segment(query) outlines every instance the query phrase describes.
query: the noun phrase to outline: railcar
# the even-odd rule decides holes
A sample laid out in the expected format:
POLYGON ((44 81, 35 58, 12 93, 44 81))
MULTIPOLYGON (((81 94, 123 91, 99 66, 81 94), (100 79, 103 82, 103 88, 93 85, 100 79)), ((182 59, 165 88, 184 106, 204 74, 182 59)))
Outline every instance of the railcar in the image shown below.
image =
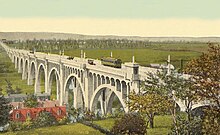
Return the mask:
POLYGON ((122 61, 120 60, 122 59, 118 59, 110 57, 103 57, 105 58, 101 58, 101 61, 102 65, 107 66, 113 67, 116 68, 121 68, 122 61))

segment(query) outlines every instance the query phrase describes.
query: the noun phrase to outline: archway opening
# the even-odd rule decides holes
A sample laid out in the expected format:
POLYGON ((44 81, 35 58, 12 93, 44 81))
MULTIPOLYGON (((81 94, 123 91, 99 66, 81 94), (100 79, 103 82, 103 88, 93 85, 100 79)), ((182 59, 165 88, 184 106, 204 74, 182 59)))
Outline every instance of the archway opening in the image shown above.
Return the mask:
POLYGON ((19 65, 20 69, 20 73, 23 73, 23 59, 21 59, 20 62, 20 67, 19 65))
POLYGON ((27 79, 28 77, 28 61, 26 59, 24 67, 24 79, 27 79))
POLYGON ((29 81, 29 85, 31 85, 35 84, 35 77, 36 71, 34 62, 32 62, 30 68, 30 74, 29 81))
POLYGON ((96 113, 94 114, 101 115, 106 115, 108 113, 112 114, 119 113, 119 112, 122 113, 126 110, 123 109, 125 109, 122 104, 123 101, 119 99, 118 95, 116 95, 114 91, 107 87, 103 87, 98 91, 92 100, 91 106, 90 110, 96 113))
POLYGON ((38 79, 36 83, 37 83, 36 86, 36 92, 39 93, 40 92, 41 93, 45 93, 46 92, 45 89, 45 79, 46 81, 45 76, 45 70, 43 66, 44 65, 40 65, 38 72, 38 79))
POLYGON ((70 76, 67 81, 65 87, 65 102, 68 106, 70 108, 80 109, 84 109, 85 107, 84 97, 83 90, 81 86, 79 80, 81 79, 78 79, 74 76, 70 76))
POLYGON ((19 58, 17 56, 16 65, 17 69, 19 69, 19 58))
POLYGON ((51 96, 49 97, 54 100, 58 100, 60 99, 59 94, 60 96, 60 88, 59 77, 57 71, 54 69, 53 69, 50 74, 49 77, 49 84, 48 89, 50 93, 51 96))

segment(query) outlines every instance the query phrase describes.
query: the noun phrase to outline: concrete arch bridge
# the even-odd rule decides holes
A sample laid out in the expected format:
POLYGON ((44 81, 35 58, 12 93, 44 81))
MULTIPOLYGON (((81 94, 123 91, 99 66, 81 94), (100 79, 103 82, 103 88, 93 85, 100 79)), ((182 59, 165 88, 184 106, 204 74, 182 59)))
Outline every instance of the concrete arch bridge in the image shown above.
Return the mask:
MULTIPOLYGON (((113 101, 117 98, 126 113, 128 109, 126 105, 126 101, 128 101, 128 96, 131 91, 139 92, 140 88, 140 81, 146 77, 146 72, 156 72, 158 69, 140 66, 135 62, 122 64, 122 68, 115 68, 103 66, 99 60, 94 60, 93 64, 88 63, 90 59, 80 57, 82 58, 75 57, 72 59, 68 59, 68 56, 62 55, 49 54, 37 52, 30 52, 26 50, 22 50, 16 49, 11 48, 0 42, 1 45, 6 51, 11 60, 14 64, 19 73, 22 73, 22 79, 27 81, 27 85, 34 85, 36 94, 41 92, 49 94, 52 94, 53 81, 55 85, 56 100, 59 100, 60 105, 68 104, 71 99, 72 105, 76 108, 81 108, 88 109, 94 112, 97 108, 97 104, 100 103, 100 108, 103 114, 105 114, 112 111, 113 101), (43 82, 44 86, 41 86, 43 82)), ((185 110, 181 102, 179 102, 180 110, 185 110)))

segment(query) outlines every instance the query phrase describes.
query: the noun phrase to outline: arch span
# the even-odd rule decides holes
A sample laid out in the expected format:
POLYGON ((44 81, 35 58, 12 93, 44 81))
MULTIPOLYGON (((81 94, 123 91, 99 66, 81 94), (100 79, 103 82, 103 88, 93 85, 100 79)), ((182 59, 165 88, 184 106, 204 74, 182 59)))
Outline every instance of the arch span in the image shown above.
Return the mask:
POLYGON ((52 88, 53 80, 55 76, 56 86, 56 97, 55 97, 58 101, 60 98, 59 94, 60 96, 60 78, 59 73, 57 69, 57 67, 56 69, 55 67, 51 69, 49 73, 48 80, 48 84, 49 82, 48 87, 48 92, 51 93, 49 94, 53 96, 54 92, 53 94, 52 88))
POLYGON ((44 64, 41 63, 38 67, 37 72, 37 78, 35 84, 35 93, 38 93, 45 92, 46 94, 47 90, 47 83, 46 79, 47 81, 46 74, 46 69, 44 65, 44 64), (42 91, 41 86, 41 82, 44 81, 44 88, 42 91), (42 75, 44 75, 43 77, 42 79, 42 75))
POLYGON ((31 61, 30 64, 29 72, 28 81, 28 85, 33 85, 35 81, 36 75, 36 63, 33 61, 31 61))
POLYGON ((118 98, 125 112, 128 112, 128 110, 124 101, 123 101, 121 93, 118 91, 117 91, 115 87, 110 85, 111 84, 104 84, 100 85, 99 87, 97 87, 92 96, 90 103, 90 110, 93 111, 94 111, 95 107, 96 103, 97 104, 100 94, 101 96, 102 91, 103 91, 107 88, 115 94, 118 98))
MULTIPOLYGON (((78 100, 82 100, 82 102, 83 102, 81 106, 83 107, 81 108, 85 108, 85 92, 83 88, 83 86, 81 80, 78 76, 78 75, 73 73, 69 75, 65 81, 64 86, 64 90, 65 94, 64 94, 66 99, 68 100, 68 93, 67 95, 68 91, 67 91, 68 89, 67 88, 68 82, 73 81, 70 79, 75 79, 74 82, 74 86, 77 82, 79 84, 79 88, 76 87, 76 88, 75 92, 73 89, 74 93, 74 103, 73 103, 75 108, 78 108, 77 101, 78 100)), ((65 101, 66 103, 69 101, 65 101)))

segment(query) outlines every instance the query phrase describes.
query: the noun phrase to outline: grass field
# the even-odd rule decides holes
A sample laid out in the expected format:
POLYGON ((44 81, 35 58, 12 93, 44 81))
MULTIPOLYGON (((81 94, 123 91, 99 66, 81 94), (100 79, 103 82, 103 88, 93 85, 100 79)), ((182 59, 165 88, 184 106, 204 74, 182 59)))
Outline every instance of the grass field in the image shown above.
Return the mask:
MULTIPOLYGON (((99 132, 99 131, 87 126, 78 123, 74 124, 48 127, 43 128, 33 129, 25 131, 11 132, 5 133, 2 135, 21 135, 25 134, 32 135, 99 135, 103 134, 99 132)), ((147 135, 165 135, 169 133, 171 127, 172 121, 172 120, 171 116, 166 115, 164 116, 156 116, 155 119, 155 128, 151 129, 148 128, 147 131, 147 135)), ((96 121, 93 122, 98 125, 99 125, 104 128, 111 130, 111 129, 113 126, 116 119, 111 118, 109 119, 102 120, 96 121)))
MULTIPOLYGON (((171 128, 172 123, 172 119, 171 116, 165 115, 163 116, 155 116, 155 121, 154 126, 156 126, 152 129, 148 128, 147 130, 147 134, 150 135, 165 135, 169 133, 171 128)), ((94 123, 99 125, 105 128, 110 130, 113 126, 115 121, 115 119, 111 119, 113 118, 109 119, 97 121, 94 121, 94 123)))
MULTIPOLYGON (((180 59, 183 59, 185 62, 197 57, 202 54, 198 52, 184 51, 166 51, 162 50, 144 49, 95 49, 87 50, 89 49, 83 51, 86 52, 86 57, 95 59, 99 59, 103 57, 107 57, 110 56, 111 51, 113 53, 113 57, 122 59, 123 62, 127 62, 132 61, 132 56, 136 56, 135 57, 136 62, 140 64, 145 66, 150 64, 151 63, 166 63, 166 62, 168 55, 171 55, 171 63, 175 65, 177 67, 179 67, 180 59)), ((74 56, 80 57, 80 50, 72 50, 70 51, 65 51, 65 55, 74 56)))
POLYGON ((27 80, 21 80, 21 75, 22 74, 18 73, 17 69, 15 69, 14 65, 11 61, 4 50, 0 47, 0 65, 8 66, 7 67, 7 71, 5 72, 0 72, 0 86, 3 90, 4 94, 6 94, 5 90, 6 88, 7 83, 6 83, 5 79, 9 80, 12 84, 13 89, 16 89, 14 88, 18 87, 22 89, 22 93, 34 93, 34 86, 28 86, 27 84, 27 80))
MULTIPOLYGON (((176 43, 164 43, 160 42, 156 43, 152 43, 144 48, 140 48, 126 49, 121 48, 115 49, 104 49, 96 48, 90 49, 86 48, 82 48, 86 53, 87 58, 100 59, 101 57, 105 57, 110 56, 110 52, 113 52, 113 57, 122 59, 123 62, 127 62, 132 60, 132 56, 135 56, 136 60, 136 62, 140 64, 145 66, 150 64, 151 63, 165 63, 168 55, 171 55, 171 62, 174 66, 178 68, 180 65, 180 59, 184 60, 184 64, 192 59, 197 57, 201 55, 201 53, 207 51, 208 45, 205 43, 185 43, 187 42, 180 43, 182 42, 176 43)), ((80 50, 82 49, 66 49, 65 51, 65 46, 69 46, 65 44, 63 48, 66 56, 67 55, 76 57, 80 57, 80 50)), ((46 52, 50 52, 58 54, 60 50, 43 50, 46 52)), ((12 44, 9 46, 19 48, 20 44, 12 44)), ((49 46, 47 45, 42 45, 45 46, 49 46)))
POLYGON ((97 130, 94 129, 90 127, 83 125, 79 123, 77 123, 75 124, 66 125, 58 126, 47 127, 43 128, 33 129, 25 131, 12 132, 8 132, 1 135, 103 135, 102 133, 97 130))

